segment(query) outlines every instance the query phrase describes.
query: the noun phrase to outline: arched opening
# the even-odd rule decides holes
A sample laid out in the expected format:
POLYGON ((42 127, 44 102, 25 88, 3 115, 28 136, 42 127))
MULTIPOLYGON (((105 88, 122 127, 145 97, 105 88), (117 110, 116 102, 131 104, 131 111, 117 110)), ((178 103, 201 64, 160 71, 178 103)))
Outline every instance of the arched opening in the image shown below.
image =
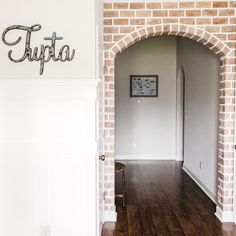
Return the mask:
MULTIPOLYGON (((115 66, 115 161, 127 161, 132 164, 132 161, 149 161, 145 164, 151 166, 158 161, 166 160, 165 165, 172 165, 174 161, 183 161, 185 158, 184 169, 207 194, 216 204, 217 194, 217 168, 218 146, 218 91, 220 76, 219 68, 220 64, 220 58, 202 45, 191 40, 178 37, 165 35, 142 40, 129 47, 116 57, 115 66), (131 86, 130 75, 135 75, 141 79, 153 75, 158 75, 157 96, 149 97, 144 96, 134 97, 130 94, 131 86), (184 77, 183 66, 187 76, 184 77), (183 81, 186 77, 187 82, 183 81)), ((138 86, 142 86, 142 82, 138 82, 138 86)))
MULTIPOLYGON (((227 187, 225 180, 229 178, 232 179, 233 169, 229 172, 225 171, 226 165, 225 158, 233 158, 233 136, 229 139, 225 136, 232 134, 234 129, 233 125, 229 126, 229 125, 225 111, 234 112, 232 106, 235 102, 231 99, 234 97, 234 89, 230 86, 232 79, 235 76, 231 73, 227 73, 227 71, 231 71, 232 61, 230 58, 234 56, 234 52, 222 41, 215 36, 199 28, 185 25, 169 24, 142 28, 125 36, 108 50, 105 51, 104 66, 105 64, 105 107, 106 111, 105 124, 105 130, 107 134, 105 138, 106 146, 106 155, 109 159, 106 164, 105 171, 110 174, 107 177, 107 186, 114 186, 113 179, 111 173, 114 172, 114 147, 115 143, 114 138, 115 122, 114 83, 115 57, 126 48, 145 38, 161 35, 176 35, 192 39, 204 45, 220 57, 220 65, 221 69, 219 91, 220 100, 219 109, 219 133, 217 171, 218 182, 217 183, 217 215, 220 220, 225 221, 232 221, 232 206, 233 196, 231 191, 230 197, 228 194, 227 187)), ((106 209, 111 212, 115 211, 114 202, 114 187, 107 187, 107 194, 109 195, 106 202, 106 209)))

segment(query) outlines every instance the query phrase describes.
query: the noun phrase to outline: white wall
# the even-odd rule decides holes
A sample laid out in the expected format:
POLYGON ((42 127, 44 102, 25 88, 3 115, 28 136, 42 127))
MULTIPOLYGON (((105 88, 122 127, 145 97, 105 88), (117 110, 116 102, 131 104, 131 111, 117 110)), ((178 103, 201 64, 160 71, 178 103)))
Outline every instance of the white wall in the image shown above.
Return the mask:
POLYGON ((216 184, 217 162, 217 140, 218 118, 218 93, 219 71, 219 58, 205 47, 193 41, 179 37, 178 42, 178 65, 184 67, 186 83, 185 104, 185 123, 184 146, 184 168, 202 185, 209 194, 214 199, 216 195, 216 184))
POLYGON ((31 26, 35 24, 42 24, 42 30, 32 33, 31 47, 50 44, 42 38, 52 36, 53 31, 65 39, 56 42, 57 53, 62 45, 67 44, 76 51, 75 58, 70 62, 57 62, 51 61, 45 64, 44 75, 39 75, 39 62, 30 62, 26 60, 21 63, 12 63, 7 56, 9 50, 13 50, 14 58, 19 58, 23 56, 26 32, 10 32, 6 37, 14 42, 20 35, 24 37, 18 45, 9 47, 0 40, 0 138, 0 210, 0 235, 9 236, 46 236, 77 235, 86 236, 96 234, 96 200, 96 179, 97 145, 96 141, 97 95, 97 79, 102 72, 101 64, 102 60, 101 54, 102 38, 102 1, 89 0, 85 1, 70 0, 66 1, 58 0, 43 1, 27 0, 20 0, 12 2, 6 1, 1 4, 0 15, 0 34, 10 25, 20 25, 31 26), (45 231, 51 230, 50 234, 45 231))
POLYGON ((183 144, 184 138, 183 134, 184 130, 184 118, 183 120, 184 114, 184 89, 185 83, 184 72, 183 67, 179 66, 177 71, 176 86, 176 160, 179 161, 183 161, 183 154, 184 156, 183 149, 184 151, 183 144))
POLYGON ((115 146, 116 158, 121 159, 175 159, 175 124, 176 88, 176 38, 167 36, 159 38, 153 38, 141 41, 126 50, 121 54, 117 56, 115 64, 116 106, 116 144, 115 146), (143 98, 141 99, 129 97, 129 83, 130 75, 159 75, 158 88, 158 98, 143 98))
MULTIPOLYGON (((2 4, 0 11, 0 30, 1 34, 9 25, 22 25, 31 26, 35 24, 41 24, 42 28, 40 31, 32 33, 32 45, 40 47, 41 43, 45 44, 49 43, 42 38, 51 36, 53 32, 56 32, 58 37, 59 35, 65 38, 57 42, 56 50, 59 50, 62 45, 67 44, 76 51, 74 60, 70 62, 53 62, 45 63, 45 71, 43 75, 39 77, 39 62, 30 62, 26 61, 21 63, 13 63, 8 59, 7 54, 10 49, 13 49, 15 56, 21 57, 23 52, 24 40, 17 45, 12 47, 6 46, 0 39, 0 61, 1 63, 0 78, 33 78, 37 77, 44 78, 94 78, 96 63, 95 50, 96 43, 95 42, 95 1, 93 0, 82 1, 72 0, 65 1, 59 0, 41 0, 40 2, 35 0, 19 0, 14 2, 6 1, 2 4)), ((18 37, 19 32, 14 34, 9 33, 9 39, 16 40, 18 37)))

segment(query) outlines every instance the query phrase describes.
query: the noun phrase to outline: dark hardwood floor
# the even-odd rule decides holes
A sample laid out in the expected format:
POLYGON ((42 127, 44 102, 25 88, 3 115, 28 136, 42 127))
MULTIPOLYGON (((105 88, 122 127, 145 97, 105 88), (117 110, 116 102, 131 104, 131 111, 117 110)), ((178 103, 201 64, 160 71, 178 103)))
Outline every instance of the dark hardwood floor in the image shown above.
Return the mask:
MULTIPOLYGON (((191 236, 199 235, 204 236, 236 236, 236 225, 229 223, 225 224, 221 224, 214 214, 215 210, 215 205, 181 168, 180 164, 173 161, 128 161, 124 162, 126 166, 126 189, 127 199, 126 197, 127 206, 123 207, 120 199, 116 199, 118 218, 116 223, 108 222, 104 224, 103 231, 103 236, 141 236, 168 235, 180 236, 184 235, 191 236)), ((120 176, 116 176, 116 187, 118 191, 121 185, 120 176)))

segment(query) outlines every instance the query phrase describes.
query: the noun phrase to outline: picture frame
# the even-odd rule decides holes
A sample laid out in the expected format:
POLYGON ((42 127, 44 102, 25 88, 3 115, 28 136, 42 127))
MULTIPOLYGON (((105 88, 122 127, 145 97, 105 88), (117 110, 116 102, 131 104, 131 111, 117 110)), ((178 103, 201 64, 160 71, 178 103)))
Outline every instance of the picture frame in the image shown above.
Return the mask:
POLYGON ((158 97, 158 75, 130 75, 130 97, 158 97))

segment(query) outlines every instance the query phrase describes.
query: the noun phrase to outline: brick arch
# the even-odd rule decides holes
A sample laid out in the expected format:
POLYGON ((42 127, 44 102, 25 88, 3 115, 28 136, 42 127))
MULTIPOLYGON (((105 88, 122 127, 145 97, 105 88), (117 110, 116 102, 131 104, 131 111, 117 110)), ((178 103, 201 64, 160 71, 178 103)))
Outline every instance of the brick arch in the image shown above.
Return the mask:
POLYGON ((127 48, 133 44, 143 39, 155 36, 162 35, 170 35, 186 37, 195 41, 199 42, 207 47, 216 54, 219 54, 219 56, 226 56, 230 51, 230 47, 221 40, 214 35, 198 27, 189 25, 181 24, 159 24, 159 25, 147 27, 144 27, 130 33, 130 34, 126 35, 114 45, 110 48, 111 57, 115 57, 119 53, 120 53, 127 48))
POLYGON ((114 193, 114 168, 115 152, 114 148, 115 142, 115 57, 120 53, 135 43, 146 38, 162 35, 169 35, 180 36, 188 38, 198 42, 207 47, 213 52, 219 56, 221 61, 220 70, 219 101, 219 128, 217 170, 217 183, 218 187, 217 194, 217 209, 216 214, 220 220, 225 221, 232 219, 233 209, 233 187, 234 168, 232 163, 234 163, 234 136, 235 130, 234 126, 235 108, 234 110, 235 102, 236 58, 234 49, 232 48, 214 34, 206 31, 199 27, 195 26, 180 24, 160 24, 158 25, 141 27, 130 33, 126 34, 120 39, 112 43, 106 44, 104 52, 104 77, 105 117, 105 154, 107 158, 105 162, 105 193, 106 197, 105 204, 105 211, 115 212, 114 193))

